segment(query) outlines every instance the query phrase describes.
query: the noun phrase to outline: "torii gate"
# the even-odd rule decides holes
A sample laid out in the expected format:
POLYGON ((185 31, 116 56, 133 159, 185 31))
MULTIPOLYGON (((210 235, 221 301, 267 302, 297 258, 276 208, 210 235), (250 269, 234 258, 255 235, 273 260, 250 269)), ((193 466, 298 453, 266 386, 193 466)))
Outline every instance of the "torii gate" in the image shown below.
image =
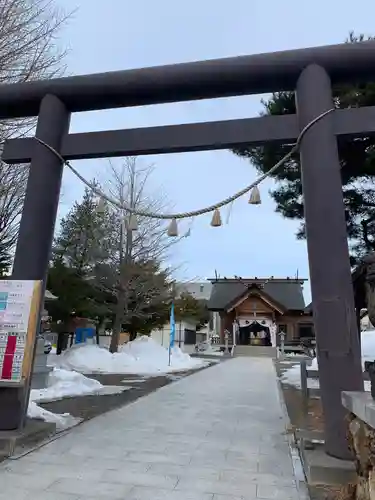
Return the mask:
MULTIPOLYGON (((0 86, 0 119, 38 116, 36 136, 51 146, 67 160, 222 149, 268 142, 293 142, 306 124, 333 107, 331 84, 375 80, 375 41, 346 44, 123 71, 0 86), (279 116, 112 131, 69 134, 70 115, 75 112, 264 93, 296 89, 298 111, 296 115, 279 116)), ((317 339, 322 400, 325 418, 326 452, 341 459, 348 457, 346 438, 345 412, 341 404, 341 390, 364 390, 349 260, 342 190, 336 135, 356 136, 375 132, 375 107, 337 110, 318 122, 306 134, 301 144, 302 173, 307 239, 315 328, 317 339)), ((2 159, 9 163, 31 162, 30 171, 15 258, 13 279, 45 280, 50 255, 63 170, 63 166, 57 156, 32 137, 6 141, 2 159)))

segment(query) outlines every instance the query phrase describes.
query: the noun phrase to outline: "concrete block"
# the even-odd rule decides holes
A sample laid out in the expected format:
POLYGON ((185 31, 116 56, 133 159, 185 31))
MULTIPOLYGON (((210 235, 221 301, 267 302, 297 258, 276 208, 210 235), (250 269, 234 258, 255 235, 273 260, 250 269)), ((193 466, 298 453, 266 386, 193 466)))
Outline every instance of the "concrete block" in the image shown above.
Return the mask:
POLYGON ((366 392, 362 392, 344 391, 342 394, 342 403, 344 407, 354 414, 360 419, 375 429, 375 401, 372 397, 370 393, 366 392))
POLYGON ((336 459, 327 455, 321 445, 312 450, 301 450, 301 457, 305 473, 309 484, 320 484, 343 485, 356 481, 356 474, 354 462, 336 459))
POLYGON ((27 449, 45 440, 56 433, 56 425, 54 424, 36 420, 27 419, 24 429, 12 431, 0 431, 0 454, 8 457, 21 452, 21 450, 27 449))

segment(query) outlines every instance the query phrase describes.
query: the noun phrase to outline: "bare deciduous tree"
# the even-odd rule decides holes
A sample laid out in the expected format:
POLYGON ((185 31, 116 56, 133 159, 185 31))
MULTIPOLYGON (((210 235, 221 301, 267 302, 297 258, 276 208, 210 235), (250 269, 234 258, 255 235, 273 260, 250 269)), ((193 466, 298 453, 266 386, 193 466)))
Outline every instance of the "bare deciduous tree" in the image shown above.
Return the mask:
MULTIPOLYGON (((137 217, 138 227, 137 231, 132 231, 128 224, 129 219, 119 209, 118 214, 118 237, 114 244, 112 263, 107 267, 116 274, 113 278, 116 284, 117 304, 111 344, 111 352, 117 352, 119 337, 122 326, 130 323, 135 319, 145 318, 152 313, 153 306, 166 299, 167 292, 166 285, 170 273, 164 270, 160 271, 159 264, 167 257, 169 248, 177 241, 166 236, 165 221, 143 217, 137 217)), ((110 162, 108 170, 109 174, 105 188, 111 197, 118 200, 136 210, 143 210, 156 213, 166 211, 167 207, 166 199, 158 189, 158 194, 149 192, 149 182, 153 169, 150 165, 143 167, 135 157, 128 157, 120 164, 110 162)))
MULTIPOLYGON (((32 81, 38 79, 46 79, 62 75, 65 70, 63 62, 65 51, 58 48, 57 35, 68 17, 58 8, 53 0, 0 0, 0 84, 7 84, 32 81)), ((0 249, 8 253, 12 251, 16 240, 28 174, 28 167, 24 165, 9 166, 0 161, 0 249)), ((34 119, 20 120, 7 120, 0 121, 0 144, 9 138, 24 135, 35 125, 34 119)))

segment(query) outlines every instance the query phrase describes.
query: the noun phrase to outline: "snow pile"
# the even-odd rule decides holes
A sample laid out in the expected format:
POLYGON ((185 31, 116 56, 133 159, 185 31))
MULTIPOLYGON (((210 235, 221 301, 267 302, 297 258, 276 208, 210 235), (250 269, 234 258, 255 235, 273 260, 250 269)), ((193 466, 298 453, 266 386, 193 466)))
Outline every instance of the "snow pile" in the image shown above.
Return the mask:
MULTIPOLYGON (((361 337, 362 363, 363 369, 365 361, 375 361, 375 330, 370 330, 368 331, 362 332, 361 337)), ((280 377, 283 382, 294 386, 301 389, 300 364, 293 366, 284 372, 284 374, 280 377)), ((308 388, 315 389, 319 388, 319 379, 312 379, 308 378, 307 380, 308 388)), ((314 358, 311 363, 307 368, 309 370, 318 370, 318 365, 317 358, 314 358)), ((370 381, 364 381, 365 391, 370 391, 370 381)))
POLYGON ((56 366, 66 370, 72 370, 83 373, 107 373, 153 375, 158 375, 173 372, 195 369, 206 366, 206 362, 196 358, 192 358, 187 354, 182 352, 178 347, 174 347, 171 352, 171 361, 169 367, 169 358, 168 349, 158 344, 151 338, 146 336, 142 336, 126 344, 120 348, 118 353, 111 353, 105 348, 100 347, 96 345, 77 345, 66 351, 56 359, 56 366))
MULTIPOLYGON (((295 386, 300 389, 301 387, 301 377, 300 364, 296 364, 287 370, 282 374, 281 379, 284 383, 295 386)), ((313 389, 319 389, 319 379, 308 378, 307 381, 308 388, 313 389)), ((317 370, 317 362, 316 358, 314 358, 311 365, 307 367, 308 370, 311 369, 317 370)))
POLYGON ((55 414, 37 405, 40 402, 47 402, 56 401, 68 397, 74 397, 95 394, 101 395, 119 393, 129 389, 126 387, 122 387, 104 386, 96 380, 91 379, 77 372, 55 368, 49 375, 48 384, 46 388, 37 390, 33 389, 30 394, 30 400, 28 408, 28 417, 39 419, 55 424, 59 430, 70 427, 81 421, 68 414, 55 414))
POLYGON ((36 388, 31 391, 30 399, 33 401, 40 402, 42 401, 47 402, 56 401, 68 397, 75 397, 96 394, 100 395, 105 394, 113 394, 122 392, 129 388, 125 387, 103 386, 99 381, 86 377, 80 373, 57 368, 53 368, 55 369, 50 373, 47 388, 37 390, 36 388))
POLYGON ((67 429, 77 424, 82 420, 74 417, 67 413, 61 414, 55 414, 37 405, 36 402, 30 400, 27 413, 29 418, 31 418, 46 421, 44 422, 52 423, 56 424, 56 428, 61 431, 62 430, 67 429))
POLYGON ((374 361, 375 359, 375 330, 370 330, 362 332, 361 336, 362 358, 363 366, 365 361, 374 361))

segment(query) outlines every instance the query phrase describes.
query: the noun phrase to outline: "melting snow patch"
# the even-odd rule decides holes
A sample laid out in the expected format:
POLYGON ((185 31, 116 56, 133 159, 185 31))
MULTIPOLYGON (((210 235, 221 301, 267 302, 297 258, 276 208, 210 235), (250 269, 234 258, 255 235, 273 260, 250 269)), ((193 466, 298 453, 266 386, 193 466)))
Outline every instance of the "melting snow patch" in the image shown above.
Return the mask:
POLYGON ((124 387, 108 386, 103 386, 99 381, 86 377, 80 373, 75 372, 62 369, 54 368, 54 370, 50 373, 47 388, 31 391, 30 400, 37 402, 50 402, 59 400, 64 398, 82 396, 95 394, 99 395, 104 394, 113 394, 120 393, 128 389, 124 387))
POLYGON ((30 401, 29 404, 27 413, 29 418, 31 418, 45 421, 45 422, 57 424, 56 425, 57 430, 62 430, 67 429, 79 423, 82 420, 74 417, 67 413, 61 414, 55 414, 37 405, 35 401, 30 401))
POLYGON ((38 390, 31 390, 28 411, 28 417, 43 420, 50 423, 55 423, 58 430, 68 429, 81 421, 67 413, 63 414, 55 414, 39 406, 37 403, 42 402, 50 402, 60 400, 64 398, 90 395, 94 394, 103 395, 117 394, 125 391, 129 389, 128 387, 118 386, 104 386, 99 382, 76 372, 56 368, 49 374, 48 384, 47 388, 38 390))

